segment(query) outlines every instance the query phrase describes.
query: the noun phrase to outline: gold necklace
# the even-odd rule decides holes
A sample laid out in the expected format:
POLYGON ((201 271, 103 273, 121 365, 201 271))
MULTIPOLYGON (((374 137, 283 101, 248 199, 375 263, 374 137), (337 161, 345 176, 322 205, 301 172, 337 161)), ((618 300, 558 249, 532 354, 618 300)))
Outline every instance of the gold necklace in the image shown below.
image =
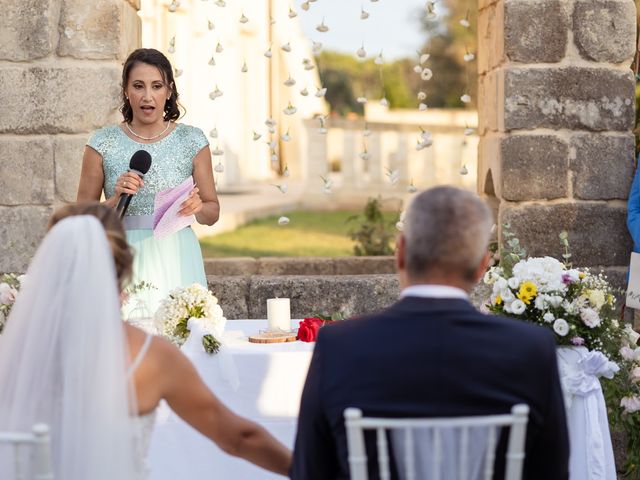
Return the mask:
POLYGON ((166 127, 158 134, 154 136, 150 137, 145 137, 138 134, 134 131, 132 129, 130 126, 129 122, 125 122, 125 124, 130 133, 136 137, 143 140, 147 141, 154 140, 160 137, 168 130, 171 123, 172 122, 168 121, 166 127))

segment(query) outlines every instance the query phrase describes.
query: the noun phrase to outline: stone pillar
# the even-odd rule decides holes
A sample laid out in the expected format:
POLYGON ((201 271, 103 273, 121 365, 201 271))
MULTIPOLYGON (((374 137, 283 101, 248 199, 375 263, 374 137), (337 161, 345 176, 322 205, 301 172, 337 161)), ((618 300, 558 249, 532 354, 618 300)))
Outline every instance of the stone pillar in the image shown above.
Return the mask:
POLYGON ((99 2, 87 2, 83 0, 0 0, 0 86, 0 104, 4 106, 0 119, 0 254, 0 272, 24 272, 43 235, 48 217, 55 207, 75 200, 84 145, 91 131, 118 119, 118 103, 121 66, 127 54, 140 43, 139 0, 103 0, 99 2))
POLYGON ((635 51, 636 8, 633 0, 479 0, 479 15, 479 153, 478 189, 497 210, 499 227, 508 222, 530 255, 552 255, 558 258, 563 253, 557 236, 561 230, 568 230, 574 265, 605 267, 622 281, 632 245, 625 224, 627 196, 634 172, 634 123, 635 79, 630 67, 635 51))

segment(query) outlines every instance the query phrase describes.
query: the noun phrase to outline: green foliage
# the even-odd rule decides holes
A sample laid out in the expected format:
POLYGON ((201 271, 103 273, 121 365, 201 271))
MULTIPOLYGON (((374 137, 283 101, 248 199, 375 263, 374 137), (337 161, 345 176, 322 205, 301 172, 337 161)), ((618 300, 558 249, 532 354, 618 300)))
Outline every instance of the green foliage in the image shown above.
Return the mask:
POLYGON ((357 243, 354 247, 354 254, 357 256, 376 256, 389 255, 393 254, 393 249, 391 243, 395 236, 395 224, 399 219, 399 215, 391 222, 385 219, 381 209, 381 202, 380 197, 376 198, 369 198, 366 204, 362 215, 351 217, 348 221, 360 221, 356 229, 350 232, 350 236, 357 243))
POLYGON ((322 53, 315 59, 320 68, 321 79, 323 86, 327 88, 326 99, 330 106, 332 112, 343 116, 351 112, 363 115, 363 106, 356 102, 357 96, 363 96, 372 99, 386 97, 392 108, 415 108, 415 96, 418 90, 414 92, 409 81, 409 76, 417 76, 411 71, 412 65, 408 60, 400 60, 380 66, 376 65, 373 60, 361 61, 348 54, 327 51, 322 53))
POLYGON ((502 235, 504 242, 500 255, 500 265, 508 278, 512 276, 513 267, 522 259, 526 258, 526 250, 522 247, 518 238, 510 230, 510 224, 507 223, 503 225, 502 235))
POLYGON ((477 96, 477 61, 465 63, 462 57, 467 53, 473 53, 477 56, 476 24, 477 20, 477 0, 446 0, 444 9, 437 7, 438 17, 435 21, 422 20, 423 29, 427 35, 427 39, 421 51, 431 54, 427 65, 434 73, 433 78, 424 84, 425 90, 428 95, 427 102, 430 107, 453 108, 466 106, 460 101, 460 96, 465 92, 471 95, 472 101, 471 105, 475 107, 477 96), (466 29, 458 22, 466 17, 472 26, 466 29))

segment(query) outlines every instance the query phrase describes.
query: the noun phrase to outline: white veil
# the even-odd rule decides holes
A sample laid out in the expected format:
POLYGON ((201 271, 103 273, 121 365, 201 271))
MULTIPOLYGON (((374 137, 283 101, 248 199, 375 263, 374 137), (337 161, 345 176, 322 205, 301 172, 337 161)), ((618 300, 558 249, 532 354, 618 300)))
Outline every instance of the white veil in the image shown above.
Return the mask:
MULTIPOLYGON (((0 339, 0 431, 30 431, 34 423, 44 422, 50 426, 55 478, 65 480, 126 480, 138 477, 137 440, 132 414, 135 403, 126 373, 128 359, 120 310, 114 261, 101 223, 93 216, 74 216, 63 220, 53 227, 43 241, 28 270, 26 278, 0 339)), ((9 452, 0 450, 0 479, 13 478, 13 462, 8 458, 9 452)))

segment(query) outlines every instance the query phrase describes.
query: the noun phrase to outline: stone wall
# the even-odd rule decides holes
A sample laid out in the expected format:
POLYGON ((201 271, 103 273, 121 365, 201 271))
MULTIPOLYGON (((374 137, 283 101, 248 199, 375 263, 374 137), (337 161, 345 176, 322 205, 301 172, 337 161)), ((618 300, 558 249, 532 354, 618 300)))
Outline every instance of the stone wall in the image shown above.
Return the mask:
POLYGON ((507 222, 531 255, 549 254, 559 257, 562 253, 557 233, 568 230, 574 264, 582 266, 603 266, 619 276, 621 268, 628 264, 631 242, 625 226, 627 196, 634 172, 635 79, 630 67, 635 52, 636 8, 633 0, 479 0, 479 132, 480 136, 478 190, 489 198, 496 211, 500 227, 507 222))
POLYGON ((43 234, 48 216, 57 205, 75 201, 84 145, 91 131, 117 119, 121 65, 129 52, 140 45, 139 0, 102 0, 95 2, 80 0, 0 0, 0 104, 4 107, 0 119, 0 253, 0 272, 24 271, 43 234))

